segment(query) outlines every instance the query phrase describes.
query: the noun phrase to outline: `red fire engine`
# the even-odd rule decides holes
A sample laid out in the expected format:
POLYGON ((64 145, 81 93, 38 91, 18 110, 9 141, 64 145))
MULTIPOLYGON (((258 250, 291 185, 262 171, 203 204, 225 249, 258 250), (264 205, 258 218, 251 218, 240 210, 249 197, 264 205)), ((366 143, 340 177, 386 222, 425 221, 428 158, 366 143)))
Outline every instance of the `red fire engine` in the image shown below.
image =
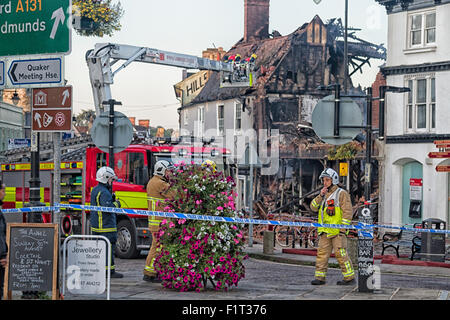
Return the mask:
MULTIPOLYGON (((228 151, 222 148, 213 147, 202 143, 198 146, 183 142, 178 143, 165 143, 148 145, 142 144, 132 144, 122 152, 114 154, 114 168, 119 180, 113 184, 113 191, 121 203, 122 208, 141 209, 148 210, 146 185, 153 173, 153 167, 156 162, 163 159, 176 163, 183 161, 187 163, 193 162, 199 164, 208 159, 213 160, 217 165, 219 170, 230 171, 227 163, 228 151)), ((84 204, 90 205, 91 190, 97 185, 96 172, 102 166, 109 165, 109 155, 94 146, 88 146, 85 150, 85 156, 79 161, 61 161, 61 203, 84 204)), ((116 251, 116 255, 121 258, 132 258, 138 256, 141 250, 148 249, 152 241, 146 217, 134 215, 118 214, 117 218, 118 226, 118 241, 116 251)), ((0 177, 7 186, 3 208, 21 208, 29 199, 29 191, 30 163, 6 163, 1 165, 0 177)), ((72 234, 90 234, 89 212, 72 210, 61 212, 61 234, 66 237, 72 234)), ((53 162, 42 162, 40 166, 41 192, 41 202, 48 206, 53 205, 52 193, 53 185, 53 162)), ((26 222, 26 214, 13 214, 7 217, 8 222, 26 222)), ((43 213, 44 222, 52 222, 51 213, 43 213)))

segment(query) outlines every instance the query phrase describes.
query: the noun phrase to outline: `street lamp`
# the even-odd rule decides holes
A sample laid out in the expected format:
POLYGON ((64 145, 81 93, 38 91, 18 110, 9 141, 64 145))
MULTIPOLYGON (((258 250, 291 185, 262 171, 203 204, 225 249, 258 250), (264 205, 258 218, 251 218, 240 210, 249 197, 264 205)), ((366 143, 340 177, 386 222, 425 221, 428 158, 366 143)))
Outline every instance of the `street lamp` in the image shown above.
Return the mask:
POLYGON ((17 92, 17 90, 15 90, 11 99, 14 105, 17 106, 20 101, 20 98, 17 92))
POLYGON ((384 129, 385 115, 384 117, 385 101, 386 92, 403 93, 412 91, 407 87, 401 87, 382 85, 384 86, 380 86, 379 97, 379 102, 380 100, 379 107, 379 140, 384 140, 384 133, 385 135, 384 129))

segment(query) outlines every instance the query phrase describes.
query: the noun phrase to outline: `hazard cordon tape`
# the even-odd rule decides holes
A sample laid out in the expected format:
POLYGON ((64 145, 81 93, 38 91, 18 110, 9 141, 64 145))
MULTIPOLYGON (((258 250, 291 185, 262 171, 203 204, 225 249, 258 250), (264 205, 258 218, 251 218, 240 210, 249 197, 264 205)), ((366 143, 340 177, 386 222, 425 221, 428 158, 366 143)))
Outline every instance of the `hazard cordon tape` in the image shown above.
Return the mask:
POLYGON ((246 224, 254 224, 280 226, 301 227, 319 227, 343 229, 349 229, 358 230, 359 235, 365 237, 373 237, 373 228, 382 228, 411 231, 419 233, 424 232, 450 234, 450 230, 442 229, 431 229, 413 228, 401 226, 369 224, 365 224, 360 222, 355 225, 329 224, 325 224, 313 222, 289 221, 264 220, 256 219, 217 216, 167 212, 153 211, 134 209, 130 209, 110 207, 103 207, 86 205, 66 204, 58 204, 54 206, 21 208, 9 209, 2 209, 2 213, 20 213, 35 212, 58 211, 61 209, 72 209, 94 211, 108 212, 131 215, 150 216, 156 216, 168 218, 184 219, 235 223, 246 224))

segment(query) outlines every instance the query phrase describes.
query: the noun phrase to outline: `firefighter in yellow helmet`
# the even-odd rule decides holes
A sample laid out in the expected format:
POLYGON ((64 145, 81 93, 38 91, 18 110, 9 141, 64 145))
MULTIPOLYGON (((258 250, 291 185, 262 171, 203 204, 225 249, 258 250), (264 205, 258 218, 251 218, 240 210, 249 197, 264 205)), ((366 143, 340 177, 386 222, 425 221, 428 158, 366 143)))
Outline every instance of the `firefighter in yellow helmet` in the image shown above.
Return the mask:
POLYGON ((204 168, 209 168, 213 171, 211 172, 216 172, 217 168, 216 167, 216 163, 213 161, 208 159, 204 161, 203 162, 201 166, 204 168))
MULTIPOLYGON (((170 187, 168 180, 170 172, 174 167, 169 161, 161 160, 156 162, 154 168, 154 174, 148 183, 146 189, 147 192, 149 211, 164 211, 164 201, 167 199, 172 199, 174 195, 169 189, 170 187)), ((152 234, 152 243, 146 260, 146 264, 143 271, 144 275, 143 280, 151 282, 162 282, 157 276, 156 271, 154 268, 154 261, 161 248, 158 242, 156 241, 159 230, 160 221, 163 220, 163 217, 153 216, 149 216, 148 221, 149 225, 149 229, 152 234)))
MULTIPOLYGON (((331 224, 350 225, 352 217, 352 206, 350 197, 348 192, 338 186, 339 178, 337 172, 330 168, 326 168, 321 174, 319 178, 323 183, 323 187, 319 195, 311 202, 310 207, 313 211, 319 213, 318 223, 331 224)), ((328 266, 328 261, 333 249, 336 258, 341 268, 343 280, 337 282, 337 285, 350 285, 355 283, 355 275, 350 258, 347 253, 347 239, 348 229, 342 229, 318 227, 319 240, 316 261, 315 279, 310 283, 313 285, 320 285, 325 284, 326 275, 328 266)))

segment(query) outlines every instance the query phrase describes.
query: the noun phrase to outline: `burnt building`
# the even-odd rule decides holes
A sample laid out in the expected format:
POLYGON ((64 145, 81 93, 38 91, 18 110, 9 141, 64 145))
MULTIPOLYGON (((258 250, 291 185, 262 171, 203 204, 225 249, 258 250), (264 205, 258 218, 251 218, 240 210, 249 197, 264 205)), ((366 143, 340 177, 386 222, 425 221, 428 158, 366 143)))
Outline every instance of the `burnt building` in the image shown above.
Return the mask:
MULTIPOLYGON (((259 199, 271 210, 282 207, 287 210, 308 210, 306 205, 302 206, 300 197, 317 188, 319 174, 327 163, 327 156, 331 146, 320 141, 311 126, 311 116, 314 108, 319 100, 330 93, 319 90, 319 86, 325 86, 337 83, 346 84, 352 93, 362 92, 360 88, 354 88, 350 77, 345 77, 343 29, 340 20, 335 19, 325 22, 317 15, 309 22, 302 25, 288 35, 282 35, 277 31, 269 32, 269 0, 244 0, 244 36, 227 52, 226 56, 239 55, 244 59, 256 54, 253 86, 247 88, 221 87, 221 78, 219 72, 210 72, 206 83, 189 102, 183 103, 179 110, 181 134, 215 136, 216 140, 234 151, 236 165, 242 164, 243 152, 248 144, 252 144, 261 156, 261 146, 267 148, 272 155, 271 140, 266 138, 278 131, 277 156, 277 170, 264 175, 264 170, 259 170, 254 182, 255 188, 253 199, 259 199)), ((385 59, 385 48, 358 39, 352 31, 348 46, 351 74, 360 71, 361 67, 372 58, 385 59)), ((240 175, 238 170, 237 179, 241 193, 245 195, 247 178, 240 175)), ((267 166, 267 159, 261 159, 262 164, 267 166)), ((359 169, 359 163, 354 167, 359 169)))

